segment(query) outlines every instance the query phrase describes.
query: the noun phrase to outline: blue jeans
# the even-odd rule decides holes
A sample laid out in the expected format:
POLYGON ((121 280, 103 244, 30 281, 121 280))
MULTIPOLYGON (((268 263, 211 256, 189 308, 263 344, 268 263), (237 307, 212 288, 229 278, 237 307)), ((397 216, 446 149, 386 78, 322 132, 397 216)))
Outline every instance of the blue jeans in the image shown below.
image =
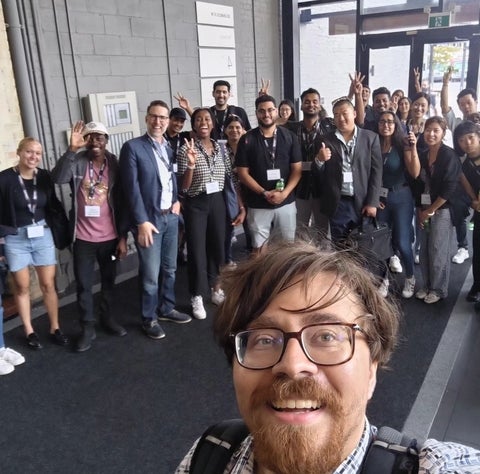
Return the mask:
POLYGON ((413 231, 412 222, 414 211, 414 203, 411 190, 409 186, 405 186, 388 193, 387 200, 385 204, 385 208, 378 211, 377 216, 379 222, 387 223, 392 231, 392 241, 393 249, 398 252, 405 269, 405 274, 407 278, 412 277, 414 272, 414 260, 412 248, 413 231))
POLYGON ((159 234, 153 233, 153 244, 149 247, 142 247, 136 243, 139 260, 139 274, 141 285, 141 305, 143 318, 153 320, 157 318, 157 311, 163 315, 169 314, 175 308, 175 277, 177 265, 178 223, 178 215, 171 213, 161 216, 160 223, 157 227, 159 234), (162 282, 159 284, 159 277, 162 282))

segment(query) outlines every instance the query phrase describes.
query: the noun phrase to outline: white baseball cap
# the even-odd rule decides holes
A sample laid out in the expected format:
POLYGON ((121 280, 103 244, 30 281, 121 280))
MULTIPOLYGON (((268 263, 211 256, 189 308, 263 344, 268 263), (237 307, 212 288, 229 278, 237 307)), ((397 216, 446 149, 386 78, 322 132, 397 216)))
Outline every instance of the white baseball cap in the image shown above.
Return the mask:
POLYGON ((103 123, 99 122, 90 122, 85 125, 82 133, 84 138, 85 137, 90 134, 95 133, 105 135, 108 140, 108 133, 107 129, 103 123))

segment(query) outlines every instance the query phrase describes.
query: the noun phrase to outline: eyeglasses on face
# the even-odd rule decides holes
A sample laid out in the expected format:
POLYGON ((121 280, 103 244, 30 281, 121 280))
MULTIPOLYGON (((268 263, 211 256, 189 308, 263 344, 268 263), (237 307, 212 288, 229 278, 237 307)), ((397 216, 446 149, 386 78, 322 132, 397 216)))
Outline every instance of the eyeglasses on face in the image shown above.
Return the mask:
POLYGON ((384 126, 386 125, 391 126, 395 124, 395 121, 393 120, 383 120, 383 119, 378 121, 378 124, 384 126))
POLYGON ((157 120, 157 119, 163 122, 169 120, 169 118, 170 117, 166 116, 151 114, 149 112, 148 117, 149 119, 153 121, 157 120))
POLYGON ((258 370, 270 368, 276 365, 282 358, 289 340, 296 339, 299 343, 306 357, 315 364, 323 366, 332 366, 344 364, 353 357, 355 348, 355 336, 357 332, 366 333, 359 325, 354 323, 322 323, 305 326, 298 332, 285 332, 277 328, 266 328, 250 329, 229 335, 234 341, 236 357, 240 365, 248 369, 258 370))
POLYGON ((269 108, 267 109, 257 109, 257 113, 260 115, 270 115, 277 109, 275 108, 269 108))

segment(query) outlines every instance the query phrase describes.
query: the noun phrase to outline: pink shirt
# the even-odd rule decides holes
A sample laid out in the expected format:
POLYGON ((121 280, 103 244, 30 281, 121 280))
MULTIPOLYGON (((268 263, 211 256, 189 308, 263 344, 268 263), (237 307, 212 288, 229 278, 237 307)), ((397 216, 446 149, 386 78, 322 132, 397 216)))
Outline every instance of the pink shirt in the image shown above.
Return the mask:
POLYGON ((94 190, 92 198, 91 196, 90 165, 87 166, 84 178, 77 192, 77 209, 76 238, 86 241, 93 242, 102 242, 112 240, 117 237, 112 213, 109 206, 107 198, 108 194, 108 166, 106 160, 101 180, 99 179, 100 167, 93 162, 93 176, 94 190), (91 211, 95 212, 99 209, 99 217, 91 217, 86 215, 86 206, 93 206, 91 211))

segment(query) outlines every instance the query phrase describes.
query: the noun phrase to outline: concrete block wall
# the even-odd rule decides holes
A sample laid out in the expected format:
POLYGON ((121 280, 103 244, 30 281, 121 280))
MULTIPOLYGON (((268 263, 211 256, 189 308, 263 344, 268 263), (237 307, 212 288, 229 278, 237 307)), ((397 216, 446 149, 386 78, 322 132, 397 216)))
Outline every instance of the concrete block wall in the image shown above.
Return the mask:
MULTIPOLYGON (((144 131, 144 117, 148 103, 155 99, 164 99, 173 106, 177 105, 174 95, 179 91, 189 98, 193 106, 200 106, 201 100, 195 0, 112 0, 108 2, 97 2, 90 0, 35 0, 18 0, 18 6, 23 20, 26 42, 25 47, 29 52, 29 65, 36 106, 33 113, 38 124, 39 136, 45 149, 44 167, 51 169, 68 146, 66 132, 74 121, 84 118, 82 99, 90 93, 114 92, 132 90, 136 91, 140 124, 144 131)), ((237 84, 234 103, 245 108, 255 126, 254 102, 258 92, 261 76, 272 80, 271 94, 278 98, 282 87, 281 71, 280 0, 214 0, 210 2, 230 6, 234 8, 236 46, 237 84)), ((3 125, 8 116, 3 112, 0 117, 1 146, 7 148, 10 155, 23 135, 4 29, 0 31, 0 68, 1 92, 11 101, 1 100, 12 112, 9 124, 3 125), (4 73, 4 67, 10 68, 10 73, 4 73), (4 139, 5 134, 11 137, 9 141, 4 139)), ((61 291, 69 286, 73 280, 71 253, 67 250, 59 253, 58 287, 61 291)), ((69 190, 63 185, 61 192, 66 208, 70 206, 69 190)))
MULTIPOLYGON (((50 84, 47 93, 56 129, 50 132, 55 136, 56 156, 67 144, 64 132, 71 122, 82 117, 81 98, 90 93, 130 90, 136 91, 141 125, 147 104, 154 99, 161 98, 176 106, 174 95, 179 91, 189 98, 193 106, 200 105, 200 85, 195 0, 139 0, 128 2, 117 0, 101 3, 84 0, 72 0, 67 3, 40 1, 36 7, 41 29, 41 40, 44 44, 44 68, 50 84)), ((237 80, 236 103, 244 107, 254 123, 254 103, 262 76, 272 79, 272 94, 277 94, 282 89, 281 74, 281 40, 279 32, 280 0, 218 0, 213 2, 234 7, 237 65, 237 80)))

